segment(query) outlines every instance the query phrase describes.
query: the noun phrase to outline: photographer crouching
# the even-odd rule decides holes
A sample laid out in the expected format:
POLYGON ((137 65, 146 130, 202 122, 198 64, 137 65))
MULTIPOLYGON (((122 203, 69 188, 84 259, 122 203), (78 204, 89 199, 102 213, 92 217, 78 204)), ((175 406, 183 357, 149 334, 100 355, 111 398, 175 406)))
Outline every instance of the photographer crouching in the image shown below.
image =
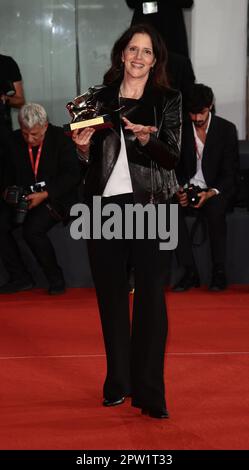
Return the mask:
POLYGON ((202 84, 195 84, 190 93, 187 105, 189 118, 183 126, 182 143, 182 150, 179 164, 176 170, 178 181, 182 186, 177 195, 179 206, 179 239, 176 254, 179 262, 184 268, 184 275, 172 289, 176 292, 181 292, 201 285, 192 250, 192 241, 186 225, 185 216, 194 215, 200 221, 205 219, 211 248, 212 275, 209 290, 214 291, 220 291, 225 289, 227 285, 226 274, 226 214, 232 202, 236 189, 236 181, 239 157, 238 152, 238 142, 236 129, 234 124, 213 114, 214 95, 211 88, 202 84))
POLYGON ((75 154, 75 149, 69 137, 65 136, 62 128, 49 124, 45 109, 39 104, 31 103, 23 106, 19 113, 20 130, 14 132, 10 147, 4 178, 4 186, 3 199, 0 203, 0 252, 2 261, 9 276, 9 281, 4 285, 0 287, 0 293, 12 293, 30 289, 34 286, 34 282, 23 261, 17 244, 12 233, 17 226, 22 225, 23 237, 43 270, 49 284, 49 294, 54 295, 64 293, 65 289, 65 283, 62 271, 57 261, 55 251, 47 233, 55 224, 66 219, 69 213, 71 205, 77 201, 77 186, 79 182, 80 174, 78 161, 75 154))

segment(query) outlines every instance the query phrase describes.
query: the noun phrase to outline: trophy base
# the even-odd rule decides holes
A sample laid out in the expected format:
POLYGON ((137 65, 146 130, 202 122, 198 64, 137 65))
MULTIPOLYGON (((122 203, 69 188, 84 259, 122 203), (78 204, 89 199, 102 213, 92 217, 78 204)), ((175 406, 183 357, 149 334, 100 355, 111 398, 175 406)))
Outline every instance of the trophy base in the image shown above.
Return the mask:
POLYGON ((111 119, 109 115, 105 114, 106 115, 98 116, 95 118, 88 119, 86 120, 78 121, 63 125, 63 128, 65 132, 71 132, 77 129, 83 129, 87 127, 96 128, 94 129, 99 130, 104 128, 108 128, 113 126, 111 119))

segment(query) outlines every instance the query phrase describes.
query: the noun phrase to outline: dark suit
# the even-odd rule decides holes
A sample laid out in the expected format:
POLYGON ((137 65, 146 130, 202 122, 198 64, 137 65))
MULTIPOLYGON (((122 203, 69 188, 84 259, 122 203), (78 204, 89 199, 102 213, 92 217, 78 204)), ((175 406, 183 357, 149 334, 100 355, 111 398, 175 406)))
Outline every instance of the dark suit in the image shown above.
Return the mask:
POLYGON ((157 0, 158 8, 158 12, 150 14, 143 14, 143 0, 126 0, 127 5, 131 8, 135 10, 132 20, 132 24, 145 23, 151 24, 161 35, 164 40, 169 51, 188 56, 188 48, 187 37, 182 8, 190 8, 193 4, 193 0, 157 0))
MULTIPOLYGON (((23 225, 23 236, 42 268, 50 284, 63 277, 60 267, 58 266, 54 249, 47 235, 48 230, 57 223, 60 217, 65 217, 71 206, 77 199, 76 188, 79 182, 80 171, 74 146, 69 138, 65 136, 61 128, 49 125, 44 139, 37 177, 37 182, 45 181, 49 197, 50 198, 28 212, 23 225), (55 212, 57 217, 47 208, 47 202, 55 212)), ((0 247, 2 260, 11 280, 18 280, 29 276, 12 233, 15 226, 14 218, 16 210, 1 200, 0 221, 0 247)), ((23 139, 21 131, 14 131, 11 143, 11 151, 5 168, 3 188, 13 185, 21 186, 27 188, 35 183, 35 178, 30 162, 27 143, 23 139)))
MULTIPOLYGON (((226 220, 225 215, 235 193, 236 187, 236 179, 238 164, 238 144, 236 128, 231 122, 217 116, 212 116, 209 129, 207 135, 202 158, 202 170, 204 178, 208 188, 214 188, 218 190, 219 194, 212 197, 200 208, 192 210, 192 214, 204 214, 207 219, 208 229, 210 240, 212 258, 214 270, 217 269, 225 270, 226 225, 226 220)), ((196 172, 197 159, 196 154, 196 147, 192 123, 189 119, 183 127, 182 148, 180 161, 176 171, 179 183, 182 185, 189 182, 196 172)), ((182 265, 187 266, 194 264, 191 248, 191 242, 188 236, 187 228, 182 216, 186 215, 190 211, 180 208, 179 221, 179 243, 176 252, 178 259, 182 265)))

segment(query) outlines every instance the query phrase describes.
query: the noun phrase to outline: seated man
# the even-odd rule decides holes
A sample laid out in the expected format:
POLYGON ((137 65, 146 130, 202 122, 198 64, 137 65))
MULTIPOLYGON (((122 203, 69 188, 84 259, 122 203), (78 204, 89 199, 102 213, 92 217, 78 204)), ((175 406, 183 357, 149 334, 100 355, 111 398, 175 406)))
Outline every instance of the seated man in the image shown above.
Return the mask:
POLYGON ((9 282, 0 288, 0 293, 11 293, 31 289, 34 284, 33 279, 25 267, 12 231, 20 222, 23 227, 23 236, 35 257, 41 266, 48 281, 50 294, 59 294, 65 292, 65 284, 62 271, 57 262, 55 251, 47 233, 55 224, 66 217, 77 197, 77 187, 80 176, 79 164, 76 155, 74 146, 70 138, 65 136, 62 129, 49 124, 45 109, 41 105, 32 103, 23 106, 19 112, 20 129, 13 133, 10 152, 4 174, 4 198, 0 202, 0 255, 9 277, 9 282))
POLYGON ((211 283, 209 289, 213 291, 218 291, 226 288, 225 264, 226 260, 226 213, 235 192, 238 157, 238 144, 236 128, 232 123, 211 113, 214 100, 212 89, 202 84, 194 84, 187 105, 190 119, 183 125, 182 152, 180 162, 176 171, 179 183, 182 187, 176 195, 179 202, 179 240, 176 252, 179 263, 185 267, 184 277, 174 286, 173 290, 177 292, 184 291, 192 287, 198 287, 200 283, 193 256, 191 242, 184 217, 189 214, 202 215, 206 218, 210 242, 213 271, 211 283), (198 187, 197 192, 197 201, 191 202, 185 187, 186 183, 198 187))

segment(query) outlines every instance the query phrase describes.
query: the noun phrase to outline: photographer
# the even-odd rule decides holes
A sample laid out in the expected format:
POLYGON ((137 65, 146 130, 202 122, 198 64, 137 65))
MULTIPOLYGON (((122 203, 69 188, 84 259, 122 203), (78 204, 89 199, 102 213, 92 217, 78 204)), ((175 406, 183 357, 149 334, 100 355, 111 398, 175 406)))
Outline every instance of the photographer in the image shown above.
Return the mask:
POLYGON ((13 58, 0 54, 0 119, 0 124, 5 126, 11 130, 12 128, 11 111, 11 107, 20 108, 25 102, 22 82, 22 78, 19 67, 13 58))
POLYGON ((20 130, 14 131, 12 141, 11 152, 4 178, 4 201, 1 201, 0 214, 0 252, 3 263, 9 275, 9 282, 0 288, 0 293, 10 293, 29 289, 33 287, 34 283, 24 264, 12 232, 18 224, 22 224, 23 230, 23 236, 43 270, 48 280, 50 294, 59 294, 65 292, 65 284, 62 271, 57 262, 55 252, 47 233, 53 226, 68 215, 72 204, 77 201, 77 192, 76 188, 79 182, 80 174, 78 161, 75 155, 75 148, 70 139, 64 135, 63 130, 48 123, 46 111, 41 105, 32 103, 23 106, 19 113, 20 130))
POLYGON ((238 144, 236 128, 231 122, 217 116, 212 113, 214 98, 212 89, 202 84, 194 84, 187 105, 190 118, 183 127, 181 160, 176 170, 179 183, 183 185, 177 194, 179 205, 179 240, 176 255, 180 263, 185 269, 184 275, 172 289, 176 292, 181 292, 193 287, 199 287, 200 283, 192 251, 192 244, 184 217, 188 215, 202 216, 206 219, 210 243, 213 270, 211 282, 209 287, 210 291, 219 291, 225 289, 227 284, 225 271, 226 251, 226 213, 232 201, 235 191, 236 178, 238 159, 238 144))

